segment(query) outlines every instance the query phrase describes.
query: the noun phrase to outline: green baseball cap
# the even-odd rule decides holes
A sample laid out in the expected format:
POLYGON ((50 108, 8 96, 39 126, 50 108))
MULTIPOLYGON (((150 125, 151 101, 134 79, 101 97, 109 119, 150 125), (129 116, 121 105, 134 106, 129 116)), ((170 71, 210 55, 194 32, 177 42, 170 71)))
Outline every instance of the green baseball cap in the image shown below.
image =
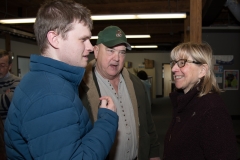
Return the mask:
POLYGON ((113 47, 119 44, 123 44, 122 43, 126 44, 126 48, 129 50, 131 50, 131 46, 127 41, 127 39, 124 32, 118 27, 116 26, 109 26, 104 29, 105 30, 100 31, 98 35, 97 44, 101 44, 101 43, 108 47, 113 47))

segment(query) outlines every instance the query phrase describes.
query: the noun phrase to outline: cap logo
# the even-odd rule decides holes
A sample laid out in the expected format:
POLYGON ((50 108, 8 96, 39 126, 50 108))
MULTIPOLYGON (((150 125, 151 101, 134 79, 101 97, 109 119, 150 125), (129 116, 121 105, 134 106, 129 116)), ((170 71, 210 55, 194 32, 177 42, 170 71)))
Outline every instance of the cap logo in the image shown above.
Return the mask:
POLYGON ((116 35, 116 37, 122 37, 122 31, 121 30, 117 30, 116 35))

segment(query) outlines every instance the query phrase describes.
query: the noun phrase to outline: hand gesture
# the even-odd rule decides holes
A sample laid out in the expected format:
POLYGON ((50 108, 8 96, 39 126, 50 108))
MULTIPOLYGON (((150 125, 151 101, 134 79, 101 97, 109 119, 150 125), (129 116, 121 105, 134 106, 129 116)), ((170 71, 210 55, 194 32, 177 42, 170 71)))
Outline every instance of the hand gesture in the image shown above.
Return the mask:
POLYGON ((108 96, 104 96, 99 98, 101 101, 99 107, 102 108, 106 108, 111 110, 115 112, 116 112, 116 107, 114 103, 113 102, 112 98, 108 96))

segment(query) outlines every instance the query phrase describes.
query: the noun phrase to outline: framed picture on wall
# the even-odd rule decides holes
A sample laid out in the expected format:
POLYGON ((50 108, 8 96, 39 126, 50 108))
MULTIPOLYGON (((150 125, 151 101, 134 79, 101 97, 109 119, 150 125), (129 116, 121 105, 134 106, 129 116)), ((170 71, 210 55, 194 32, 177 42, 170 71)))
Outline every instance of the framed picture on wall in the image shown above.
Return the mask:
POLYGON ((224 70, 223 85, 223 89, 226 90, 238 90, 239 86, 239 70, 224 70))

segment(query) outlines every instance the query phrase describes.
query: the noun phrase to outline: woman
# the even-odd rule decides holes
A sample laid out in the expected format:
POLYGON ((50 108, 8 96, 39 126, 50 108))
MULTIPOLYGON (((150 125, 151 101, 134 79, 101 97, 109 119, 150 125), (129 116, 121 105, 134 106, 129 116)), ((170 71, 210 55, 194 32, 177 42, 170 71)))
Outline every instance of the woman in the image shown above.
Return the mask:
POLYGON ((207 44, 183 43, 173 49, 171 53, 171 66, 176 89, 177 90, 169 94, 173 105, 173 118, 165 138, 163 160, 221 160, 237 160, 237 146, 236 137, 232 125, 231 119, 227 111, 227 108, 224 103, 219 94, 221 91, 218 86, 213 70, 212 61, 212 48, 207 44))

